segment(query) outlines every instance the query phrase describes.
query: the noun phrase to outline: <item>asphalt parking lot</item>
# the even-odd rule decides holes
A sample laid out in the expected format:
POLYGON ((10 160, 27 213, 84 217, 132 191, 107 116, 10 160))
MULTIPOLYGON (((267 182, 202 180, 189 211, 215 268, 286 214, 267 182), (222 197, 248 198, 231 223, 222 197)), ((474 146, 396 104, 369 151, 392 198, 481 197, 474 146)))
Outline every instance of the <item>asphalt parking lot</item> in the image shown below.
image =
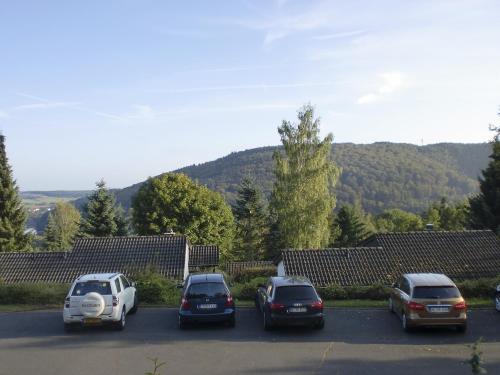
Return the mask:
POLYGON ((152 369, 148 357, 156 357, 167 364, 161 368, 160 374, 406 374, 471 374, 470 368, 462 362, 470 356, 470 349, 466 346, 482 336, 485 341, 482 348, 488 374, 500 374, 500 314, 493 310, 473 310, 469 316, 469 330, 463 335, 451 329, 427 329, 408 334, 401 330, 399 320, 387 311, 380 309, 327 309, 327 323, 323 332, 299 327, 279 329, 269 332, 263 331, 261 318, 254 309, 239 309, 235 328, 208 325, 193 327, 183 331, 177 329, 176 310, 165 308, 140 309, 136 316, 128 316, 126 329, 122 332, 95 327, 65 334, 62 326, 61 311, 49 311, 0 314, 0 374, 83 374, 87 375, 114 374, 141 374, 152 369))

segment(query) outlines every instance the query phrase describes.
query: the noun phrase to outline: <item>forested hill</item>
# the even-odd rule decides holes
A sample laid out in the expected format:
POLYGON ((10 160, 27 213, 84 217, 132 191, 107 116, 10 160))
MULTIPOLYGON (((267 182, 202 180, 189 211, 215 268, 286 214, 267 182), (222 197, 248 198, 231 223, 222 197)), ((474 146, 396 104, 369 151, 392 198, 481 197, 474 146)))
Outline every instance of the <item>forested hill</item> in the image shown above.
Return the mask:
MULTIPOLYGON (((452 200, 462 199, 478 190, 477 178, 481 170, 487 166, 490 144, 465 144, 445 143, 423 146, 389 143, 361 144, 342 143, 332 145, 332 159, 343 169, 336 189, 337 205, 359 201, 367 212, 376 214, 388 208, 400 208, 408 211, 419 212, 426 208, 430 202, 438 200, 444 196, 452 200)), ((274 180, 272 154, 279 147, 264 147, 230 154, 222 158, 198 165, 189 166, 178 170, 214 190, 221 192, 231 203, 234 199, 237 188, 243 177, 248 176, 252 177, 268 197, 274 180)), ((139 190, 140 184, 136 184, 115 192, 118 201, 126 208, 130 207, 131 197, 139 190)))

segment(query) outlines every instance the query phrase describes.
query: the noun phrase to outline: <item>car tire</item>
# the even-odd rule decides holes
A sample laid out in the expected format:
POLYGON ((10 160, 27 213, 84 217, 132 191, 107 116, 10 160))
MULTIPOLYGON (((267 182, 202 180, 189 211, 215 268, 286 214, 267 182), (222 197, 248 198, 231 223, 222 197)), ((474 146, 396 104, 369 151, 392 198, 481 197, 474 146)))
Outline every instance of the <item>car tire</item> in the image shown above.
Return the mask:
POLYGON ((115 328, 120 331, 124 329, 126 324, 126 308, 124 305, 121 315, 120 320, 115 323, 115 328))
POLYGON ((395 313, 394 308, 393 302, 392 298, 389 298, 388 303, 389 307, 389 311, 394 314, 395 313))
POLYGON ((179 329, 183 330, 184 329, 186 328, 186 322, 182 319, 180 315, 178 317, 178 325, 179 329))
POLYGON ((232 316, 228 321, 227 323, 229 327, 233 328, 234 326, 235 328, 235 316, 232 316))
POLYGON ((402 327, 405 332, 411 332, 412 329, 411 328, 408 324, 408 320, 405 312, 403 312, 401 318, 402 323, 402 327))
POLYGON ((467 329, 467 324, 461 324, 463 325, 458 325, 457 328, 456 326, 457 332, 461 333, 465 333, 467 329))
POLYGON ((136 292, 134 295, 134 304, 132 308, 129 312, 129 314, 135 314, 137 312, 138 308, 138 302, 139 304, 137 294, 136 292))
POLYGON ((325 324, 325 322, 323 318, 321 321, 315 324, 314 324, 313 328, 318 330, 322 330, 324 328, 325 324))
POLYGON ((268 331, 272 330, 273 326, 271 321, 269 317, 268 318, 268 314, 264 311, 263 316, 263 320, 264 330, 268 331))

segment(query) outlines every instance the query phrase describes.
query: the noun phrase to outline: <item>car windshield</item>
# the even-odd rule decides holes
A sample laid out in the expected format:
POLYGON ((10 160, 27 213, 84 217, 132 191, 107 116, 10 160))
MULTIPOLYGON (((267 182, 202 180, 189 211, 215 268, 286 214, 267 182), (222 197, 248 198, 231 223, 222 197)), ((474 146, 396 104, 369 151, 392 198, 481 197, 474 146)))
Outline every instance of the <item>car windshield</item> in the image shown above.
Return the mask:
POLYGON ((77 282, 73 290, 72 296, 82 296, 86 294, 91 292, 95 292, 104 295, 112 295, 111 287, 109 282, 94 281, 88 281, 86 282, 77 282))
POLYGON ((424 286, 422 287, 415 287, 413 291, 413 298, 430 299, 437 299, 456 298, 460 297, 460 292, 456 287, 452 286, 424 286))
POLYGON ((215 297, 215 298, 219 297, 223 297, 227 296, 228 292, 224 284, 222 283, 208 282, 206 283, 200 283, 192 284, 189 288, 187 295, 188 298, 196 298, 215 297))
POLYGON ((283 286, 277 288, 275 294, 275 300, 278 302, 286 302, 296 300, 317 300, 318 297, 313 287, 309 286, 283 286))

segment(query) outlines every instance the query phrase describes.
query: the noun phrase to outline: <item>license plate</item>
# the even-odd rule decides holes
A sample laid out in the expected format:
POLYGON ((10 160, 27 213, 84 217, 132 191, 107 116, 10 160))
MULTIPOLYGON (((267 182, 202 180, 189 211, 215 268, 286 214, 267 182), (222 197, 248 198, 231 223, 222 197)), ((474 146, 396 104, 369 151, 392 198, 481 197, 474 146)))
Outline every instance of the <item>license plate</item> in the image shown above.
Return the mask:
POLYGON ((91 325, 92 324, 101 324, 102 322, 100 318, 86 318, 85 320, 84 318, 84 323, 87 324, 91 325))
POLYGON ((288 312, 293 313, 302 313, 307 311, 307 308, 305 307, 292 307, 288 309, 288 312))
POLYGON ((201 304, 197 306, 199 307, 197 308, 202 309, 214 309, 218 306, 215 304, 201 304))
POLYGON ((445 307, 433 307, 428 310, 432 313, 447 313, 449 312, 449 308, 445 307))

